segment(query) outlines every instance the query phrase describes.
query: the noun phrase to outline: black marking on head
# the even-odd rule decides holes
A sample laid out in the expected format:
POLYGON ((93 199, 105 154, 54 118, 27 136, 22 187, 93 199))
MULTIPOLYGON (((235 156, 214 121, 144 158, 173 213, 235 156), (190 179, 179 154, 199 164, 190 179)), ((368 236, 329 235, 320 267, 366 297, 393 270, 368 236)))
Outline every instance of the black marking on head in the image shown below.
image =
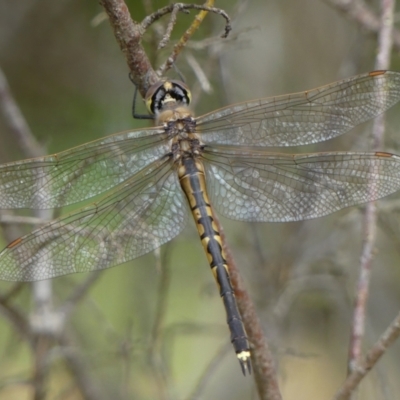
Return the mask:
POLYGON ((168 80, 170 81, 159 82, 152 86, 148 91, 145 98, 145 102, 148 109, 150 113, 155 114, 161 111, 169 104, 179 105, 183 105, 188 106, 191 100, 191 95, 190 91, 186 85, 182 82, 174 80, 168 80))

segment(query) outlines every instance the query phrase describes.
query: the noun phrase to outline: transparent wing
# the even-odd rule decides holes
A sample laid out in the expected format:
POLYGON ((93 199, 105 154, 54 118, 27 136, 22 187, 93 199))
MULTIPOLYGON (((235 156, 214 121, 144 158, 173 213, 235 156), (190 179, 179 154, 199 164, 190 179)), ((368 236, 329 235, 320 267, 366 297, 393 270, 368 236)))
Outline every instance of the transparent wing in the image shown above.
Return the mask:
POLYGON ((85 144, 60 153, 38 158, 14 162, 0 165, 0 209, 20 208, 47 209, 75 203, 97 195, 127 180, 138 171, 169 152, 168 142, 164 140, 163 130, 158 128, 140 130, 127 131, 85 144))
POLYGON ((207 186, 212 204, 221 214, 229 218, 245 221, 270 221, 274 222, 295 221, 319 217, 329 214, 346 207, 378 199, 395 192, 400 189, 400 157, 392 154, 380 152, 372 153, 359 153, 341 152, 292 155, 275 153, 257 152, 241 153, 221 147, 213 149, 207 148, 203 159, 207 173, 207 186))
POLYGON ((167 162, 155 162, 139 173, 129 181, 123 184, 114 192, 100 201, 78 211, 49 223, 27 235, 12 242, 0 254, 0 279, 14 281, 29 281, 46 279, 71 273, 91 271, 107 268, 138 257, 160 246, 174 237, 184 228, 187 218, 186 202, 176 174, 171 172, 171 165, 167 162))
POLYGON ((319 142, 336 137, 348 131, 358 124, 368 120, 383 112, 400 100, 400 73, 388 71, 377 71, 353 77, 309 91, 281 96, 256 100, 226 107, 197 118, 197 126, 205 144, 215 144, 257 146, 296 146, 319 142))

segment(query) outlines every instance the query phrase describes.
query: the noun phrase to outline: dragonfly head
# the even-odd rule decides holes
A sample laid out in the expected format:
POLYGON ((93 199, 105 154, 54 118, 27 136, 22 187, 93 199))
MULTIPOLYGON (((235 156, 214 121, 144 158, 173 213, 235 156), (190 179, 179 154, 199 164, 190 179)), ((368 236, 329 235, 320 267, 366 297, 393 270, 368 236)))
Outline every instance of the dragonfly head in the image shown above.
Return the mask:
POLYGON ((146 94, 145 99, 146 107, 150 113, 156 115, 168 109, 172 109, 183 106, 189 106, 191 99, 191 94, 189 89, 183 82, 175 80, 168 80, 166 81, 161 81, 150 87, 146 94))

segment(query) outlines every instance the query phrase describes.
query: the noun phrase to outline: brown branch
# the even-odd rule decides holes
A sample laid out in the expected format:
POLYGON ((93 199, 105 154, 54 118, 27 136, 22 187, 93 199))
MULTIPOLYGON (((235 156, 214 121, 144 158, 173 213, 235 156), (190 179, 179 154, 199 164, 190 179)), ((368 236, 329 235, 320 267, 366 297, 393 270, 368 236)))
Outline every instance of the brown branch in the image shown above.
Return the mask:
POLYGON ((140 24, 132 20, 128 8, 123 0, 99 0, 99 2, 104 8, 108 16, 116 38, 125 57, 134 83, 144 98, 150 86, 158 81, 161 75, 165 73, 172 65, 181 51, 200 24, 207 12, 213 12, 223 17, 226 21, 225 32, 221 37, 226 37, 231 29, 229 16, 222 10, 217 8, 193 4, 175 3, 158 10, 144 19, 140 24), (171 20, 168 27, 161 44, 165 44, 168 39, 175 21, 177 11, 186 12, 190 9, 195 9, 202 10, 189 28, 175 47, 172 54, 156 73, 155 72, 141 44, 142 37, 146 29, 157 20, 168 13, 172 14, 171 20))
POLYGON ((143 29, 139 23, 133 21, 130 15, 128 8, 123 0, 99 0, 99 2, 104 8, 108 15, 110 23, 114 31, 114 34, 120 46, 121 50, 124 54, 134 82, 143 98, 151 85, 157 82, 159 78, 155 72, 140 42, 143 34, 143 29))

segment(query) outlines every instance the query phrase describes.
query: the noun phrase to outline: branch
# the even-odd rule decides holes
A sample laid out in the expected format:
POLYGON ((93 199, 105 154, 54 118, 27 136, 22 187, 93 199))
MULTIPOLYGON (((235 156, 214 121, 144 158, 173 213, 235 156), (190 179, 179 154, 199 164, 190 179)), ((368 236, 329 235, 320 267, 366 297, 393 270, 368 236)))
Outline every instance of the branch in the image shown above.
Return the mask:
POLYGON ((344 400, 349 399, 354 390, 366 375, 375 365, 388 348, 399 338, 400 334, 400 313, 399 313, 389 327, 369 351, 363 360, 359 360, 356 367, 347 378, 342 387, 335 395, 334 400, 344 400))
POLYGON ((114 31, 114 34, 120 46, 121 50, 125 55, 127 63, 131 73, 133 81, 142 96, 145 97, 146 93, 150 86, 157 82, 159 78, 155 72, 140 42, 143 34, 143 31, 140 24, 132 20, 128 8, 123 0, 99 0, 99 2, 104 8, 109 18, 110 23, 114 31))
MULTIPOLYGON (((377 216, 376 203, 372 202, 367 205, 364 220, 364 236, 362 252, 360 262, 360 271, 356 294, 353 324, 349 349, 349 359, 348 366, 351 376, 356 376, 360 379, 352 379, 353 383, 359 382, 366 373, 359 374, 360 365, 359 365, 362 355, 362 345, 365 329, 366 308, 369 295, 370 276, 373 259, 373 253, 375 245, 377 216)), ((381 5, 382 11, 378 41, 378 51, 376 59, 375 68, 379 70, 388 68, 390 64, 390 57, 392 46, 394 11, 395 0, 381 0, 381 5)), ((383 115, 379 115, 374 121, 373 133, 374 145, 374 150, 379 150, 383 145, 383 140, 385 127, 385 123, 383 115)), ((371 191, 374 190, 373 185, 371 181, 371 191)))

